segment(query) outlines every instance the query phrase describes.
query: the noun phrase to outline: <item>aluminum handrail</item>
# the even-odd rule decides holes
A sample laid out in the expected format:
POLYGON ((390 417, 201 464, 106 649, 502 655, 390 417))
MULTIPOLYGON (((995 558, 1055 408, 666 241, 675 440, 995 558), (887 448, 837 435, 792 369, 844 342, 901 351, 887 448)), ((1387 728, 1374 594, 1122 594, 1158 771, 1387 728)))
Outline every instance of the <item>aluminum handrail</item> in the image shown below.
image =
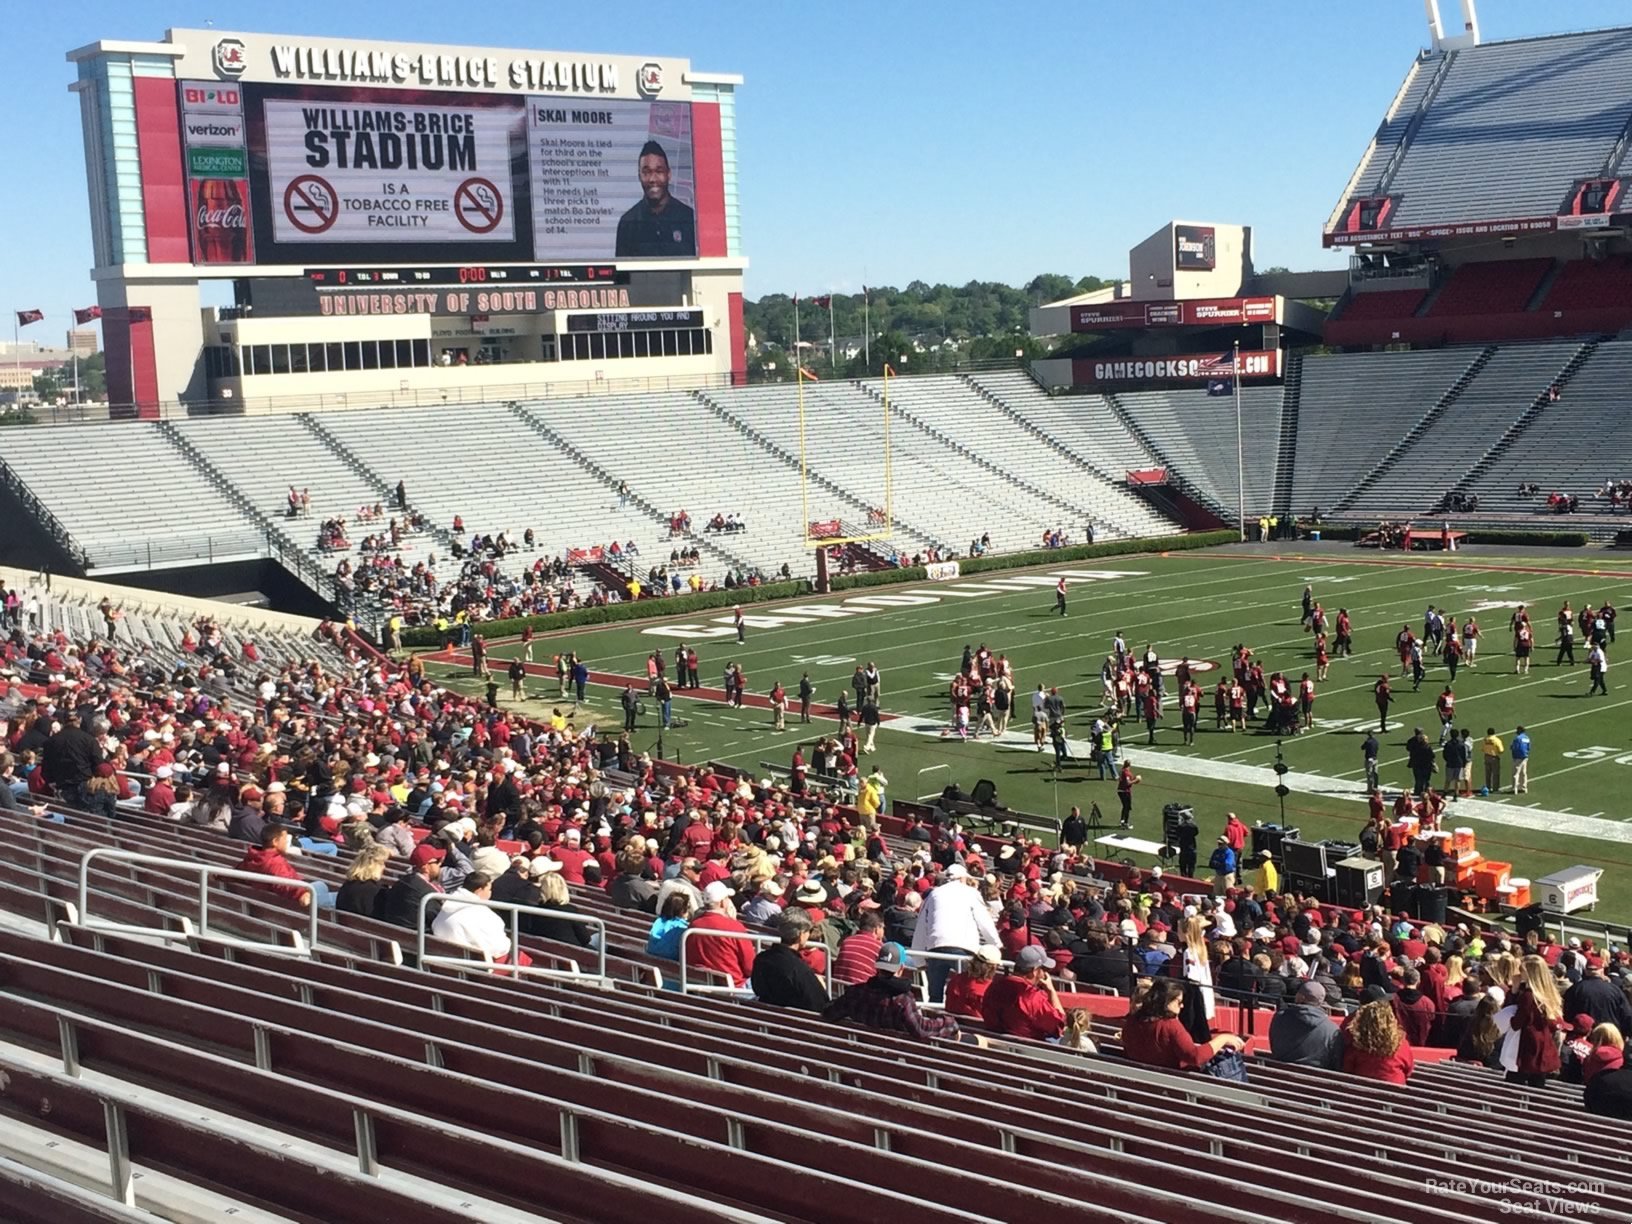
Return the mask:
MULTIPOLYGON (((278 888, 292 888, 304 891, 310 898, 307 908, 307 947, 313 951, 319 946, 317 888, 314 883, 304 880, 273 876, 205 863, 176 859, 99 846, 86 852, 80 861, 78 903, 81 925, 93 925, 89 913, 91 864, 97 859, 157 867, 199 875, 199 911, 197 935, 210 935, 208 890, 211 879, 237 880, 265 888, 273 881, 278 888)), ((94 924, 105 929, 126 930, 134 933, 139 929, 123 924, 99 921, 94 924)))
MULTIPOLYGON (((687 942, 693 936, 720 938, 751 942, 757 946, 773 945, 781 943, 779 936, 748 932, 735 932, 689 927, 681 934, 679 963, 680 967, 679 993, 727 993, 740 994, 748 991, 750 987, 714 986, 688 981, 687 942)), ((821 947, 824 955, 823 983, 830 998, 833 989, 832 969, 835 953, 824 945, 814 945, 821 947)))
POLYGON ((429 891, 421 897, 418 908, 416 958, 420 966, 432 965, 467 966, 471 963, 465 958, 432 955, 427 957, 426 946, 428 934, 426 917, 429 904, 435 900, 443 905, 472 906, 509 914, 509 964, 493 966, 513 975, 591 977, 604 984, 607 980, 607 927, 604 920, 587 914, 557 910, 538 905, 494 901, 473 896, 457 897, 429 891), (575 958, 559 957, 571 965, 570 969, 537 968, 519 965, 520 941, 520 918, 523 913, 580 925, 590 925, 598 929, 597 969, 594 975, 583 975, 575 958))

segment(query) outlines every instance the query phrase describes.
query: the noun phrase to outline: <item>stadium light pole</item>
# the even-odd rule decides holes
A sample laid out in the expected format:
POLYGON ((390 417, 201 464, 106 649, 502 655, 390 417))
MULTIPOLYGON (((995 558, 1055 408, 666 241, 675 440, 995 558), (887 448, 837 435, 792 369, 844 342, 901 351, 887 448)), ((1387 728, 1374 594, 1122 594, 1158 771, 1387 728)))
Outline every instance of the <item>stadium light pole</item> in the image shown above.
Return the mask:
POLYGON ((1240 368, 1240 343, 1238 339, 1233 344, 1233 383, 1237 449, 1238 499, 1238 511, 1240 531, 1240 537, 1243 542, 1248 538, 1244 491, 1244 462, 1240 368))

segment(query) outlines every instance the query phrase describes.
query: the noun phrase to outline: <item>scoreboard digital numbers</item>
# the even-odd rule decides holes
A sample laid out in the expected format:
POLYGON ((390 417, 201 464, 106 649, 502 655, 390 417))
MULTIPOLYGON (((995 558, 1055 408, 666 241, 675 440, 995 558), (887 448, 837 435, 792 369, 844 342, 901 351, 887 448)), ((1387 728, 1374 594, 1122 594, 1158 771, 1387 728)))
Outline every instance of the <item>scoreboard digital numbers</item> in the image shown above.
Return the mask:
POLYGON ((476 265, 420 268, 308 268, 305 272, 307 279, 320 286, 419 286, 505 284, 628 284, 630 275, 611 265, 576 265, 554 266, 523 265, 505 266, 476 265))

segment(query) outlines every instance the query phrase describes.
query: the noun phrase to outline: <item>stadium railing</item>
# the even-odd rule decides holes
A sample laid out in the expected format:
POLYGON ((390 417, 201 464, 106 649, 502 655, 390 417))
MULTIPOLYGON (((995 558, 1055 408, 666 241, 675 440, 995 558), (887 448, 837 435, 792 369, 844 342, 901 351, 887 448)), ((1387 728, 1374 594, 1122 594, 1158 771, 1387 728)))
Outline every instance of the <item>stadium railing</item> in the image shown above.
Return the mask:
POLYGON ((565 977, 606 985, 609 981, 607 974, 607 923, 601 919, 586 914, 553 910, 546 907, 471 897, 456 898, 435 892, 428 892, 420 898, 417 919, 416 963, 423 967, 455 967, 463 971, 478 967, 512 976, 565 977), (509 950, 507 963, 495 963, 484 952, 480 961, 473 961, 468 958, 427 955, 428 922, 427 910, 432 901, 444 906, 478 907, 509 914, 509 950), (556 957, 568 968, 553 968, 518 964, 521 949, 520 920, 523 914, 595 928, 598 937, 595 944, 597 966, 595 974, 584 974, 575 959, 556 957))
MULTIPOLYGON (((281 889, 291 889, 303 892, 308 896, 306 947, 293 949, 301 955, 319 946, 318 903, 318 887, 305 880, 272 876, 218 866, 113 848, 97 848, 85 852, 80 860, 78 894, 78 913, 80 924, 109 926, 130 933, 132 929, 125 925, 93 917, 90 913, 91 890, 90 879, 92 864, 98 861, 114 861, 159 868, 176 873, 198 875, 198 935, 222 937, 210 929, 210 902, 209 886, 212 879, 235 880, 265 888, 272 884, 281 889)), ((163 929, 145 928, 140 933, 175 939, 175 932, 163 929)))

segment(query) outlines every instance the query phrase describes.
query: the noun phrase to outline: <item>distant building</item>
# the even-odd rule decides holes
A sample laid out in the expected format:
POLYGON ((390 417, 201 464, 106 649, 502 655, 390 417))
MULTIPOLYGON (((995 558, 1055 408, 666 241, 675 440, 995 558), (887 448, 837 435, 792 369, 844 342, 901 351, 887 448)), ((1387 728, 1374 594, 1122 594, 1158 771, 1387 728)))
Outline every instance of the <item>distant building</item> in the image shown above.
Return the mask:
POLYGON ((69 329, 66 335, 67 347, 71 354, 77 354, 80 359, 86 359, 98 352, 98 336, 95 329, 89 328, 69 329))

